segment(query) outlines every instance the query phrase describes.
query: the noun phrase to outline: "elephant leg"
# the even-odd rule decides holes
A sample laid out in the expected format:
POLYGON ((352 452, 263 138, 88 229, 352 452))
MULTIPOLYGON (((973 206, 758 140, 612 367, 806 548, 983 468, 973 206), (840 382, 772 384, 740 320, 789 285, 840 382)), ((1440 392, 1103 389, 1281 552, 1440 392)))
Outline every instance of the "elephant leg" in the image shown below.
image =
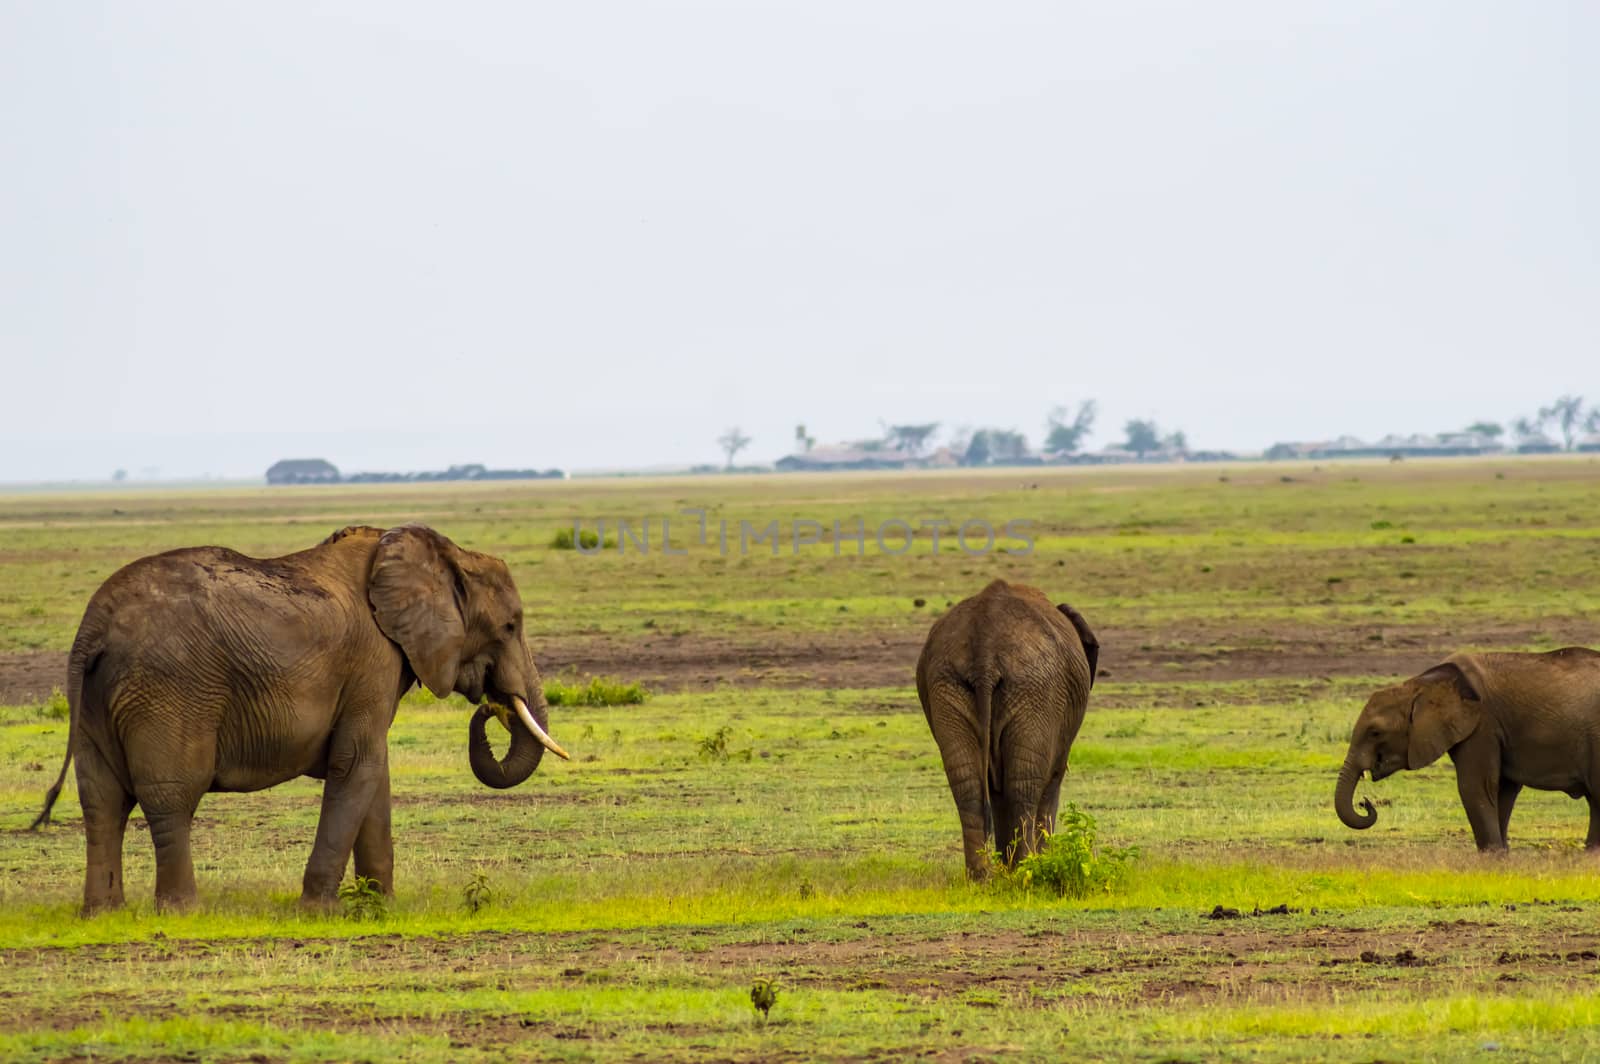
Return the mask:
POLYGON ((1500 834, 1502 845, 1508 845, 1509 840, 1508 827, 1512 811, 1523 785, 1502 777, 1499 783, 1497 800, 1500 834))
MULTIPOLYGON (((976 732, 976 708, 972 691, 959 683, 941 682, 931 690, 927 710, 930 726, 938 747, 961 824, 966 871, 970 880, 982 882, 988 878, 990 871, 988 828, 992 812, 986 791, 986 754, 976 732)), ((993 829, 1002 830, 997 819, 993 829)))
POLYGON ((1589 809, 1589 828, 1586 840, 1586 849, 1591 850, 1600 849, 1600 801, 1591 793, 1587 798, 1589 809))
POLYGON ((330 754, 315 842, 304 874, 301 904, 309 908, 328 908, 333 906, 357 837, 382 784, 387 780, 386 750, 382 736, 375 740, 350 736, 335 736, 330 754))
POLYGON ((1012 841, 1008 855, 1007 865, 1014 867, 1017 862, 1038 852, 1041 844, 1041 824, 1037 816, 1038 800, 1038 790, 1020 795, 1014 793, 1009 800, 1011 808, 1009 835, 1012 841))
POLYGON ((156 905, 159 910, 183 910, 193 905, 197 896, 191 849, 192 820, 203 790, 185 782, 137 784, 137 796, 148 823, 155 850, 156 872, 156 905))
POLYGON ((173 699, 165 708, 171 722, 160 731, 150 728, 134 729, 125 740, 125 754, 134 794, 148 824, 156 858, 155 900, 158 910, 186 909, 198 899, 191 850, 192 821, 199 804, 215 778, 216 736, 204 723, 216 718, 216 708, 173 699))
POLYGON ((1061 766, 1056 769, 1048 783, 1040 800, 1036 815, 1039 828, 1044 833, 1054 833, 1059 805, 1059 797, 1066 770, 1066 763, 1064 759, 1061 766))
POLYGON ((1002 861, 1009 867, 1013 866, 1020 841, 1014 826, 1017 821, 1010 802, 1004 789, 989 791, 990 821, 990 831, 993 841, 993 847, 1000 855, 1002 861))
POLYGON ((123 850, 127 821, 135 802, 92 742, 87 741, 80 743, 76 756, 76 774, 80 802, 83 812, 86 847, 86 864, 83 907, 83 915, 122 907, 125 902, 123 878, 123 850))
MULTIPOLYGON (((1505 849, 1498 806, 1500 790, 1499 758, 1497 752, 1480 749, 1463 749, 1455 756, 1458 792, 1469 821, 1479 851, 1496 851, 1505 849)), ((1462 747, 1471 747, 1470 741, 1462 747)))
POLYGON ((1005 803, 1008 815, 1002 821, 1008 840, 1014 840, 1008 853, 1008 865, 1014 866, 1015 862, 1037 852, 1040 845, 1040 832, 1043 825, 1039 816, 1039 811, 1050 780, 1033 768, 1010 765, 1007 769, 1005 784, 1005 803))
POLYGON ((386 895, 393 896, 393 847, 391 829, 391 806, 389 774, 386 766, 375 794, 356 836, 354 846, 355 874, 374 880, 386 895))

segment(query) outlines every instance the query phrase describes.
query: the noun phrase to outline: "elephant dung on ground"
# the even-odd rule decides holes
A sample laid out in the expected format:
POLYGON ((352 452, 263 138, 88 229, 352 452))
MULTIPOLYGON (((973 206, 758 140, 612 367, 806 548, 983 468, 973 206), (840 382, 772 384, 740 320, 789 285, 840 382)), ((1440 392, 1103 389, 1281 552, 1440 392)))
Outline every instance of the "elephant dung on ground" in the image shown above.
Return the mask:
POLYGON ((387 733, 403 694, 418 680, 438 697, 458 693, 479 707, 469 723, 469 763, 480 781, 492 787, 514 787, 534 773, 545 750, 568 756, 549 736, 540 677, 524 637, 522 601, 504 561, 466 550, 424 525, 388 529, 354 526, 338 531, 314 548, 277 558, 257 560, 220 547, 181 549, 135 561, 111 576, 92 597, 68 657, 70 720, 66 758, 34 827, 46 822, 74 755, 86 837, 85 912, 123 904, 122 849, 127 820, 136 802, 143 809, 155 848, 157 906, 189 906, 196 897, 189 829, 201 796, 210 791, 257 791, 302 775, 325 780, 319 823, 303 880, 302 903, 314 908, 331 905, 353 851, 356 871, 392 894, 393 866, 387 733), (493 757, 484 729, 493 714, 509 727, 513 738, 504 760, 493 757))
POLYGON ((940 752, 961 822, 967 874, 976 881, 986 878, 990 869, 988 838, 991 829, 1008 865, 1038 849, 1041 833, 1052 831, 1071 745, 1081 725, 1097 669, 1099 644, 1084 618, 1069 605, 1055 605, 1036 588, 995 580, 978 594, 960 602, 933 624, 919 660, 916 677, 919 698, 940 752))
POLYGON ((1335 810, 1346 827, 1368 829, 1376 820, 1376 811, 1367 799, 1360 814, 1353 807, 1354 788, 1364 772, 1377 782, 1402 769, 1421 769, 1448 752, 1455 767, 1459 794, 1479 850, 1504 850, 1512 808, 1522 787, 1562 792, 1589 801, 1588 848, 1600 848, 1600 653, 1579 646, 1543 653, 1460 653, 1408 680, 1373 693, 1357 719, 1336 788, 1335 810))

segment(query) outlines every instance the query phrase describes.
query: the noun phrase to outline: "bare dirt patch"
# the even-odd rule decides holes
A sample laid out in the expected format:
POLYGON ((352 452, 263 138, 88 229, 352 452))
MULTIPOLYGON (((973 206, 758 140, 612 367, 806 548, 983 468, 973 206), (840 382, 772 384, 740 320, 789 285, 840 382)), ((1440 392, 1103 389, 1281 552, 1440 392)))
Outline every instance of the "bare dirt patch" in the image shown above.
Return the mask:
POLYGON ((65 689, 67 665, 67 653, 54 651, 0 653, 0 704, 23 705, 42 701, 49 696, 53 688, 65 689))
MULTIPOLYGON (((1536 627, 1511 625, 1448 629, 1438 625, 1290 627, 1207 623, 1134 629, 1106 628, 1098 632, 1102 645, 1099 674, 1106 680, 1128 682, 1275 679, 1417 674, 1463 645, 1522 647, 1559 632, 1588 633, 1590 621, 1549 617, 1536 627)), ((788 633, 739 640, 720 636, 652 636, 625 640, 608 636, 577 636, 537 641, 533 651, 547 676, 605 676, 640 682, 658 692, 708 690, 719 686, 844 689, 910 685, 924 636, 921 631, 854 632, 800 635, 788 633)), ((57 651, 0 653, 0 704, 29 704, 66 685, 66 653, 57 651)))
MULTIPOLYGON (((1527 646, 1552 633, 1589 631, 1588 622, 1550 618, 1537 626, 1477 626, 1470 630, 1448 630, 1439 626, 1271 627, 1215 623, 1135 629, 1101 628, 1100 675, 1107 680, 1129 682, 1323 678, 1340 676, 1415 675, 1465 644, 1514 647, 1527 646)), ((911 685, 924 632, 775 635, 764 642, 716 637, 655 637, 626 641, 598 636, 545 640, 534 647, 545 672, 611 676, 639 681, 659 691, 703 690, 721 685, 839 689, 911 685)))
MULTIPOLYGON (((1255 1003, 1328 1001, 1358 988, 1443 982, 1492 992, 1521 982, 1590 984, 1600 971, 1600 936, 1590 914, 1551 910, 1548 919, 1532 927, 1495 918, 1440 920, 1405 927, 1363 928, 1276 915, 1214 924, 1198 912, 1189 924, 1142 929, 1074 926, 1074 913, 1031 930, 978 928, 930 935, 902 921, 860 922, 849 928, 767 929, 760 940, 728 941, 711 929, 609 933, 479 933, 457 937, 377 935, 352 939, 256 939, 221 942, 177 940, 107 946, 0 951, 0 963, 45 981, 69 972, 91 985, 95 968, 166 967, 183 972, 198 959, 226 953, 254 963, 308 956, 330 958, 351 971, 354 984, 367 979, 390 990, 446 980, 463 993, 478 985, 635 985, 641 974, 680 973, 716 986, 757 976, 774 977, 787 987, 853 991, 883 990, 928 999, 965 999, 974 1007, 1026 1004, 1046 1006, 1080 995, 1129 1004, 1164 1001, 1255 1003)), ((443 1026, 460 1030, 461 1017, 443 1026)))

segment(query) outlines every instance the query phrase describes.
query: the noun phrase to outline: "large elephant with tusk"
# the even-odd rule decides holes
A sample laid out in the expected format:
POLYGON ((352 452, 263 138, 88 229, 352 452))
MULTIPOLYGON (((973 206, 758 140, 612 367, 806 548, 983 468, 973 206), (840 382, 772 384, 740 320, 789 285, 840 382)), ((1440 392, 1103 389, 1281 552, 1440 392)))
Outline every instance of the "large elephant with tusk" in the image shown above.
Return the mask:
POLYGON ((302 775, 325 780, 316 838, 303 878, 302 905, 332 905, 353 852, 356 872, 393 893, 387 732, 403 694, 419 681, 440 698, 457 692, 479 707, 469 723, 469 763, 479 780, 496 789, 521 784, 536 770, 545 750, 568 756, 550 737, 540 678, 524 637, 521 599, 504 561, 463 549, 426 526, 347 527, 309 550, 273 559, 254 559, 217 546, 177 550, 135 561, 111 576, 91 598, 68 659, 70 719, 66 758, 34 827, 46 822, 74 756, 87 847, 84 911, 91 912, 123 904, 122 849, 127 820, 135 803, 144 811, 155 849, 157 906, 186 907, 196 898, 189 829, 201 796, 210 791, 256 791, 302 775), (508 753, 498 760, 488 745, 486 723, 495 714, 512 731, 508 753))

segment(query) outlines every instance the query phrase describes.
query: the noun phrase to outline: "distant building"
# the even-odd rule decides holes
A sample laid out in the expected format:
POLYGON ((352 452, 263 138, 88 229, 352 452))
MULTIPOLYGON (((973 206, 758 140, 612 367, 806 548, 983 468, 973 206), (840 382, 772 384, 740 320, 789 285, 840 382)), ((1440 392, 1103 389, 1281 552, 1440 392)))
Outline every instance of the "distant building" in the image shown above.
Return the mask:
POLYGON ((341 478, 337 467, 322 459, 287 459, 279 461, 269 468, 266 474, 267 483, 275 485, 295 484, 338 483, 341 478))
POLYGON ((1262 456, 1266 459, 1274 461, 1310 458, 1314 452, 1322 450, 1333 445, 1325 442, 1278 442, 1267 449, 1262 456))
POLYGON ((1092 452, 1055 452, 1047 456, 1045 460, 1048 464, 1083 465, 1099 465, 1145 463, 1178 463, 1190 461, 1223 461, 1236 460, 1237 456, 1231 452, 1217 451, 1199 451, 1193 452, 1163 444, 1142 454, 1117 444, 1113 444, 1092 452))
POLYGON ((1503 448, 1491 437, 1479 433, 1455 432, 1438 435, 1416 434, 1406 435, 1390 434, 1374 442, 1367 442, 1352 436, 1342 436, 1330 442, 1286 442, 1276 444, 1265 452, 1264 457, 1270 460, 1295 459, 1330 459, 1467 456, 1499 453, 1503 448))
POLYGON ((1558 444, 1538 431, 1519 437, 1516 449, 1517 453, 1524 454, 1540 454, 1557 453, 1562 449, 1558 444))
POLYGON ((903 469, 920 463, 910 453, 882 444, 870 442, 821 446, 778 459, 774 466, 780 471, 828 471, 890 469, 903 469))
POLYGON ((498 470, 476 463, 453 466, 444 471, 400 472, 361 472, 342 477, 336 467, 322 459, 280 460, 267 471, 268 484, 347 483, 396 483, 450 481, 560 479, 566 479, 569 474, 559 469, 538 470, 532 469, 498 470))
POLYGON ((1589 453, 1600 452, 1600 433, 1595 433, 1586 436, 1579 440, 1576 445, 1575 450, 1589 453))

